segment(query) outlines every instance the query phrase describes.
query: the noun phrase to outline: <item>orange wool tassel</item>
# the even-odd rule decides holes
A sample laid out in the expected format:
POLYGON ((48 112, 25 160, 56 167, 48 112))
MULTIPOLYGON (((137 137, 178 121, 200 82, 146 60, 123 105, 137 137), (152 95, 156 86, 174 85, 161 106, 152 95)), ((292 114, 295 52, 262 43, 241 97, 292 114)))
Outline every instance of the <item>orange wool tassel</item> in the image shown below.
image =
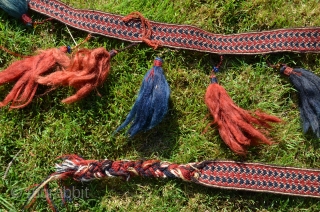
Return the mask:
POLYGON ((109 73, 110 67, 110 60, 116 53, 116 51, 107 52, 103 47, 91 50, 87 49, 82 49, 75 53, 70 65, 67 69, 54 72, 48 75, 43 77, 39 77, 37 81, 40 84, 51 86, 69 86, 73 87, 77 90, 75 94, 61 101, 67 103, 72 103, 77 101, 83 98, 89 94, 93 90, 104 83, 109 73))
POLYGON ((261 143, 263 143, 271 145, 272 143, 263 133, 253 126, 253 124, 263 127, 268 128, 272 128, 267 122, 282 122, 279 118, 260 112, 256 112, 253 116, 253 114, 237 106, 232 100, 224 88, 218 84, 215 76, 213 75, 211 78, 211 83, 207 89, 205 96, 205 102, 214 120, 211 124, 216 124, 219 130, 220 136, 224 141, 231 149, 233 151, 238 154, 243 155, 247 154, 247 147, 261 143))
POLYGON ((48 72, 58 66, 63 67, 68 66, 70 61, 68 57, 65 53, 67 52, 67 47, 62 47, 59 49, 55 48, 47 50, 42 50, 38 55, 27 57, 20 61, 16 61, 6 69, 0 72, 0 85, 11 82, 17 81, 10 92, 0 104, 0 107, 3 107, 7 105, 11 102, 10 108, 22 108, 28 105, 32 100, 36 92, 38 85, 36 80, 39 76, 48 72))

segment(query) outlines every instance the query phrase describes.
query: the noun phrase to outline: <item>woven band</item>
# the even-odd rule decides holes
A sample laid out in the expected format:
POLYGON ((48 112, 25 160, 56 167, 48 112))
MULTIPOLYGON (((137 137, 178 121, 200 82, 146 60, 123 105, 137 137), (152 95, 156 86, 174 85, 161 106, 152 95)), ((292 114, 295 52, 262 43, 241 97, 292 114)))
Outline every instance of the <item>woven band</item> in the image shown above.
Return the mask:
MULTIPOLYGON (((320 28, 302 28, 282 29, 267 31, 225 35, 211 33, 189 25, 179 25, 162 23, 150 21, 151 29, 152 33, 150 38, 150 42, 157 43, 162 46, 200 51, 221 54, 258 54, 276 52, 320 52, 320 28)), ((89 32, 132 42, 141 42, 145 39, 144 30, 140 21, 123 21, 123 16, 98 11, 78 9, 74 9, 59 1, 55 0, 29 0, 29 8, 75 28, 89 32)))

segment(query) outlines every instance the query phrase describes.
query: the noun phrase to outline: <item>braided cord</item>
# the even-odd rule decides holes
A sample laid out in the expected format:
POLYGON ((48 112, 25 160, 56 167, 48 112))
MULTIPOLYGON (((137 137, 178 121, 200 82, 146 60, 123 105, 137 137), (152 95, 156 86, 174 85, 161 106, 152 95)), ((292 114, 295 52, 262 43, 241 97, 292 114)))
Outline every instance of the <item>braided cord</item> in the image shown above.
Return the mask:
POLYGON ((61 179, 65 178, 70 177, 77 181, 89 181, 102 178, 109 177, 121 177, 127 180, 134 176, 146 177, 163 178, 180 178, 185 181, 191 181, 194 175, 197 171, 198 163, 192 163, 184 165, 179 165, 167 162, 162 162, 158 160, 146 160, 130 161, 122 160, 118 161, 104 160, 99 161, 97 160, 86 160, 76 155, 69 155, 64 157, 64 161, 60 164, 55 164, 56 171, 53 175, 57 175, 61 179))
MULTIPOLYGON (((134 176, 158 178, 178 178, 188 182, 192 182, 206 186, 211 187, 262 192, 276 193, 290 195, 320 198, 320 170, 312 169, 305 169, 267 165, 256 163, 246 163, 230 161, 207 161, 184 164, 178 164, 156 160, 136 160, 138 161, 122 160, 115 161, 109 160, 86 160, 76 155, 67 155, 62 158, 63 162, 55 166, 56 172, 52 174, 38 186, 30 196, 26 204, 28 208, 42 188, 48 193, 48 185, 51 181, 58 180, 65 180, 70 177, 76 181, 86 182, 98 179, 113 177, 120 177, 127 181, 134 176)), ((47 199, 48 202, 53 208, 51 199, 47 199)))

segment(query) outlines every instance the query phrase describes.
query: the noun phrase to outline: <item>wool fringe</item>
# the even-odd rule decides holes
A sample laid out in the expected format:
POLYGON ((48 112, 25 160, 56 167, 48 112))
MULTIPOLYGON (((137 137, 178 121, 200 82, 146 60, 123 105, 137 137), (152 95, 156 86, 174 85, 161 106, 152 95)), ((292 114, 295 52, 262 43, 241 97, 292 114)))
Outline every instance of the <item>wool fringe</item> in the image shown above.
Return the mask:
POLYGON ((74 57, 71 61, 70 66, 65 69, 58 71, 52 73, 46 76, 40 77, 37 80, 38 83, 44 85, 56 87, 59 86, 71 86, 77 90, 75 94, 61 101, 64 103, 72 103, 77 101, 83 98, 89 94, 93 90, 102 85, 106 79, 109 73, 110 69, 110 59, 115 53, 110 53, 105 50, 106 49, 102 47, 95 49, 91 50, 87 49, 82 49, 75 53, 74 57))
POLYGON ((211 83, 207 89, 205 96, 205 102, 214 120, 211 124, 217 125, 220 135, 224 142, 229 146, 231 150, 240 155, 246 155, 248 147, 262 143, 266 144, 271 145, 272 143, 262 132, 258 127, 271 128, 271 125, 267 122, 282 122, 279 118, 258 111, 254 113, 249 112, 237 106, 232 100, 226 91, 222 86, 217 83, 215 76, 212 76, 211 83), (253 126, 256 125, 257 127, 253 126))
POLYGON ((59 49, 55 48, 41 51, 38 55, 27 57, 21 61, 17 61, 12 64, 6 69, 0 72, 0 85, 12 82, 17 81, 10 92, 0 104, 0 108, 7 105, 11 102, 10 108, 22 108, 28 105, 32 100, 39 85, 51 86, 52 90, 60 86, 69 86, 75 88, 76 90, 75 94, 61 101, 64 103, 73 103, 87 96, 90 92, 103 84, 109 74, 110 68, 110 59, 118 53, 114 50, 108 53, 104 48, 99 48, 91 50, 87 49, 81 49, 75 53, 71 59, 65 54, 69 49, 69 47, 62 47, 59 49))
POLYGON ((16 83, 12 89, 2 102, 0 102, 0 107, 3 107, 11 103, 10 109, 17 108, 22 108, 28 105, 32 100, 35 94, 39 84, 38 85, 37 78, 40 76, 49 72, 53 70, 57 67, 63 68, 68 66, 70 61, 68 57, 65 53, 67 52, 67 47, 62 47, 59 49, 55 48, 47 50, 40 51, 38 55, 27 57, 23 60, 17 61, 12 64, 6 69, 0 72, 0 85, 7 83, 16 81, 16 83))

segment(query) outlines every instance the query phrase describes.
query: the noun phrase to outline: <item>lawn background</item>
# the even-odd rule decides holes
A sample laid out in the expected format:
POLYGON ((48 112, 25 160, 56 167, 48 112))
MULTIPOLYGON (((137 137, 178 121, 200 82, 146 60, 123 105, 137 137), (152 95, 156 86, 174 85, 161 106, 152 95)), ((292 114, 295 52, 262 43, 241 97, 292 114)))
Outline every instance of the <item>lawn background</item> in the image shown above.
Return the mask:
MULTIPOLYGON (((103 87, 98 89, 102 97, 93 92, 82 101, 66 106, 59 101, 75 92, 70 88, 60 88, 44 96, 36 98, 27 108, 16 110, 0 109, 0 209, 7 211, 20 210, 35 184, 39 183, 54 171, 57 156, 73 153, 78 154, 87 159, 158 159, 178 163, 185 163, 210 159, 222 159, 263 163, 306 168, 320 168, 320 146, 318 140, 302 133, 299 115, 297 94, 287 79, 283 77, 275 70, 268 68, 264 57, 260 55, 252 56, 226 56, 218 77, 220 84, 224 86, 234 101, 243 108, 254 111, 259 108, 266 112, 282 118, 284 123, 277 125, 271 130, 270 135, 276 144, 271 146, 259 146, 250 149, 247 157, 240 157, 231 152, 220 138, 216 128, 209 129, 206 134, 200 134, 211 119, 205 119, 208 111, 204 103, 204 94, 208 85, 211 67, 219 61, 219 56, 199 52, 161 48, 153 50, 145 45, 141 45, 135 48, 119 54, 112 60, 111 73, 103 87), (127 138, 124 131, 114 136, 111 134, 124 120, 134 102, 144 75, 152 65, 153 59, 160 55, 165 61, 163 67, 172 92, 169 111, 162 123, 150 131, 140 134, 132 139, 127 138), (9 163, 19 150, 21 151, 8 172, 6 179, 1 179, 9 163)), ((134 178, 128 182, 118 179, 112 179, 83 183, 67 182, 68 186, 83 192, 87 189, 87 195, 79 198, 75 197, 68 205, 68 209, 61 206, 56 182, 51 185, 56 205, 63 211, 273 211, 320 211, 320 205, 317 199, 284 196, 280 195, 208 188, 178 180, 163 180, 134 178)), ((153 0, 120 0, 96 1, 72 0, 66 2, 75 7, 93 9, 124 15, 134 11, 139 11, 148 19, 162 22, 194 25, 208 31, 225 34, 293 27, 305 27, 320 26, 320 10, 319 1, 254 0, 237 1, 233 0, 220 1, 172 0, 157 1, 153 0)), ((55 21, 33 28, 26 27, 0 10, 0 44, 15 52, 30 55, 39 49, 45 49, 65 45, 74 45, 65 25, 55 21)), ((269 55, 269 60, 274 63, 286 63, 295 67, 304 67, 320 75, 320 56, 315 54, 278 53, 269 55)), ((109 50, 124 47, 129 43, 100 36, 95 36, 83 47, 94 48, 104 46, 109 50)), ((0 51, 0 70, 4 69, 19 58, 0 51)), ((42 193, 31 209, 35 211, 47 211, 48 206, 42 193)), ((75 29, 69 28, 75 40, 80 43, 88 34, 75 29)), ((0 86, 0 99, 4 98, 14 84, 0 86)), ((46 17, 31 11, 30 13, 34 20, 42 20, 46 17)), ((40 88, 39 95, 46 90, 40 88)))

